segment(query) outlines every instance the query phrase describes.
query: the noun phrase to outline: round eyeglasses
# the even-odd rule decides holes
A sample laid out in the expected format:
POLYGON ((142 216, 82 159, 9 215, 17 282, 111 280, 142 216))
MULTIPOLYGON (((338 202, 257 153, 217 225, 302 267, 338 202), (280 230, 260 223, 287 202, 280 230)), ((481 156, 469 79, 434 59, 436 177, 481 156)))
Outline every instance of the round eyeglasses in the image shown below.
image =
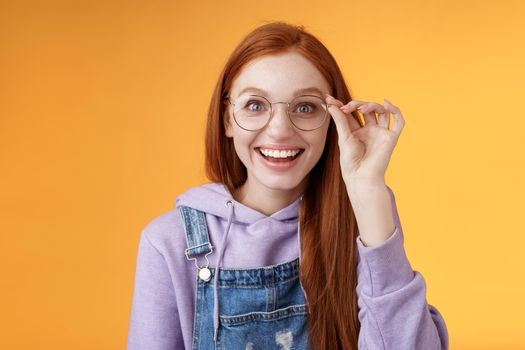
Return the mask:
POLYGON ((228 96, 224 98, 233 106, 233 117, 238 126, 243 129, 249 131, 257 131, 265 127, 269 122, 273 114, 272 104, 287 104, 287 113, 292 124, 297 128, 301 130, 308 131, 314 130, 322 126, 329 113, 327 108, 331 105, 327 103, 321 97, 314 95, 304 95, 296 97, 290 102, 271 102, 263 96, 253 95, 241 95, 232 102, 228 96))

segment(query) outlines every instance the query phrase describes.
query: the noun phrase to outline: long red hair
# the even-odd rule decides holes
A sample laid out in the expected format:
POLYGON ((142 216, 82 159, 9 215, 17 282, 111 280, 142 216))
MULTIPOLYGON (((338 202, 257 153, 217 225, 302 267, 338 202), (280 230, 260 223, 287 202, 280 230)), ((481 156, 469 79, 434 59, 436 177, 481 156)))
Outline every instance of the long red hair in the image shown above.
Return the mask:
MULTIPOLYGON (((299 212, 301 232, 301 258, 300 277, 308 299, 308 329, 310 348, 315 350, 356 349, 360 326, 358 315, 356 288, 357 281, 356 253, 357 224, 340 170, 337 130, 334 121, 330 120, 324 152, 311 172, 299 212)), ((296 26, 281 22, 273 22, 259 27, 248 34, 233 51, 219 77, 209 107, 205 144, 205 164, 206 174, 211 181, 224 183, 232 193, 247 180, 247 170, 236 154, 232 138, 226 138, 223 120, 226 109, 223 99, 231 88, 233 81, 245 64, 258 57, 286 52, 292 50, 300 53, 316 66, 331 87, 331 95, 346 104, 351 97, 341 72, 334 58, 323 44, 311 34, 305 31, 303 26, 296 26)), ((357 113, 352 116, 362 125, 357 113)))

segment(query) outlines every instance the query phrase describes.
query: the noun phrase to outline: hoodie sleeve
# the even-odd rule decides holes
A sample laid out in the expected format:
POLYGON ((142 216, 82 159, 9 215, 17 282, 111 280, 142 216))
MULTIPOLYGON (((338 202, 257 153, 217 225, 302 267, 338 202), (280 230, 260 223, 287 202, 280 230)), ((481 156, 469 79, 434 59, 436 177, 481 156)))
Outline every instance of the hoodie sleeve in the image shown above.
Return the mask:
POLYGON ((162 350, 183 349, 184 347, 178 312, 172 280, 165 260, 162 254, 156 249, 143 231, 141 235, 138 251, 134 284, 134 289, 131 312, 127 342, 127 350, 162 350))
POLYGON ((358 350, 388 350, 393 349, 412 350, 435 350, 448 349, 448 332, 443 317, 435 307, 427 303, 426 296, 426 283, 421 273, 413 270, 407 258, 403 243, 403 234, 393 194, 389 187, 391 196, 396 227, 393 233, 387 240, 376 246, 372 247, 365 246, 358 235, 356 240, 358 249, 357 270, 358 316, 361 324, 361 328, 358 340, 358 350))

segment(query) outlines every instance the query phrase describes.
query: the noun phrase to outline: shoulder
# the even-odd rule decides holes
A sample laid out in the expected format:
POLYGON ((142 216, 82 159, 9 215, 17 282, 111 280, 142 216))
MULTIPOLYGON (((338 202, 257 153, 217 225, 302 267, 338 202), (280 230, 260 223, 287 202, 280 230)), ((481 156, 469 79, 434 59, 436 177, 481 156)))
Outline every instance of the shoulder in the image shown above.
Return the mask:
POLYGON ((186 245, 185 233, 181 215, 178 209, 174 208, 167 212, 158 215, 149 221, 145 226, 142 232, 142 234, 146 240, 164 256, 174 251, 180 251, 184 252, 186 245))
POLYGON ((216 199, 221 198, 228 192, 223 185, 219 183, 207 183, 197 186, 191 187, 176 197, 174 207, 170 210, 153 217, 145 226, 142 233, 143 237, 158 251, 165 256, 173 256, 174 253, 179 254, 185 257, 184 250, 187 249, 184 222, 180 210, 181 205, 198 208, 201 206, 207 210, 213 210, 209 203, 221 202, 216 199))

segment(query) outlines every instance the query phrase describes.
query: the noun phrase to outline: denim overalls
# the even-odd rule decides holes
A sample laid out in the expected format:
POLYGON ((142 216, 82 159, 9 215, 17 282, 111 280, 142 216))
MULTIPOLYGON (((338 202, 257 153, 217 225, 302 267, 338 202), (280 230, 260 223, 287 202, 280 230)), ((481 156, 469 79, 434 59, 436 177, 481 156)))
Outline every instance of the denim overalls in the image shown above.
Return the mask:
MULTIPOLYGON (((196 276, 195 318, 193 336, 193 350, 292 350, 308 349, 307 320, 307 301, 299 279, 299 258, 276 265, 244 269, 221 268, 220 264, 224 250, 220 251, 217 263, 220 271, 216 279, 216 267, 198 266, 196 257, 203 255, 207 262, 207 256, 213 252, 213 247, 210 242, 204 212, 182 205, 180 209, 184 224, 187 244, 186 254, 187 259, 194 259, 199 271, 196 276)), ((230 207, 230 217, 228 227, 219 249, 223 248, 233 215, 233 201, 227 200, 225 205, 230 207)), ((250 249, 257 249, 248 247, 245 253, 250 254, 250 249)))

